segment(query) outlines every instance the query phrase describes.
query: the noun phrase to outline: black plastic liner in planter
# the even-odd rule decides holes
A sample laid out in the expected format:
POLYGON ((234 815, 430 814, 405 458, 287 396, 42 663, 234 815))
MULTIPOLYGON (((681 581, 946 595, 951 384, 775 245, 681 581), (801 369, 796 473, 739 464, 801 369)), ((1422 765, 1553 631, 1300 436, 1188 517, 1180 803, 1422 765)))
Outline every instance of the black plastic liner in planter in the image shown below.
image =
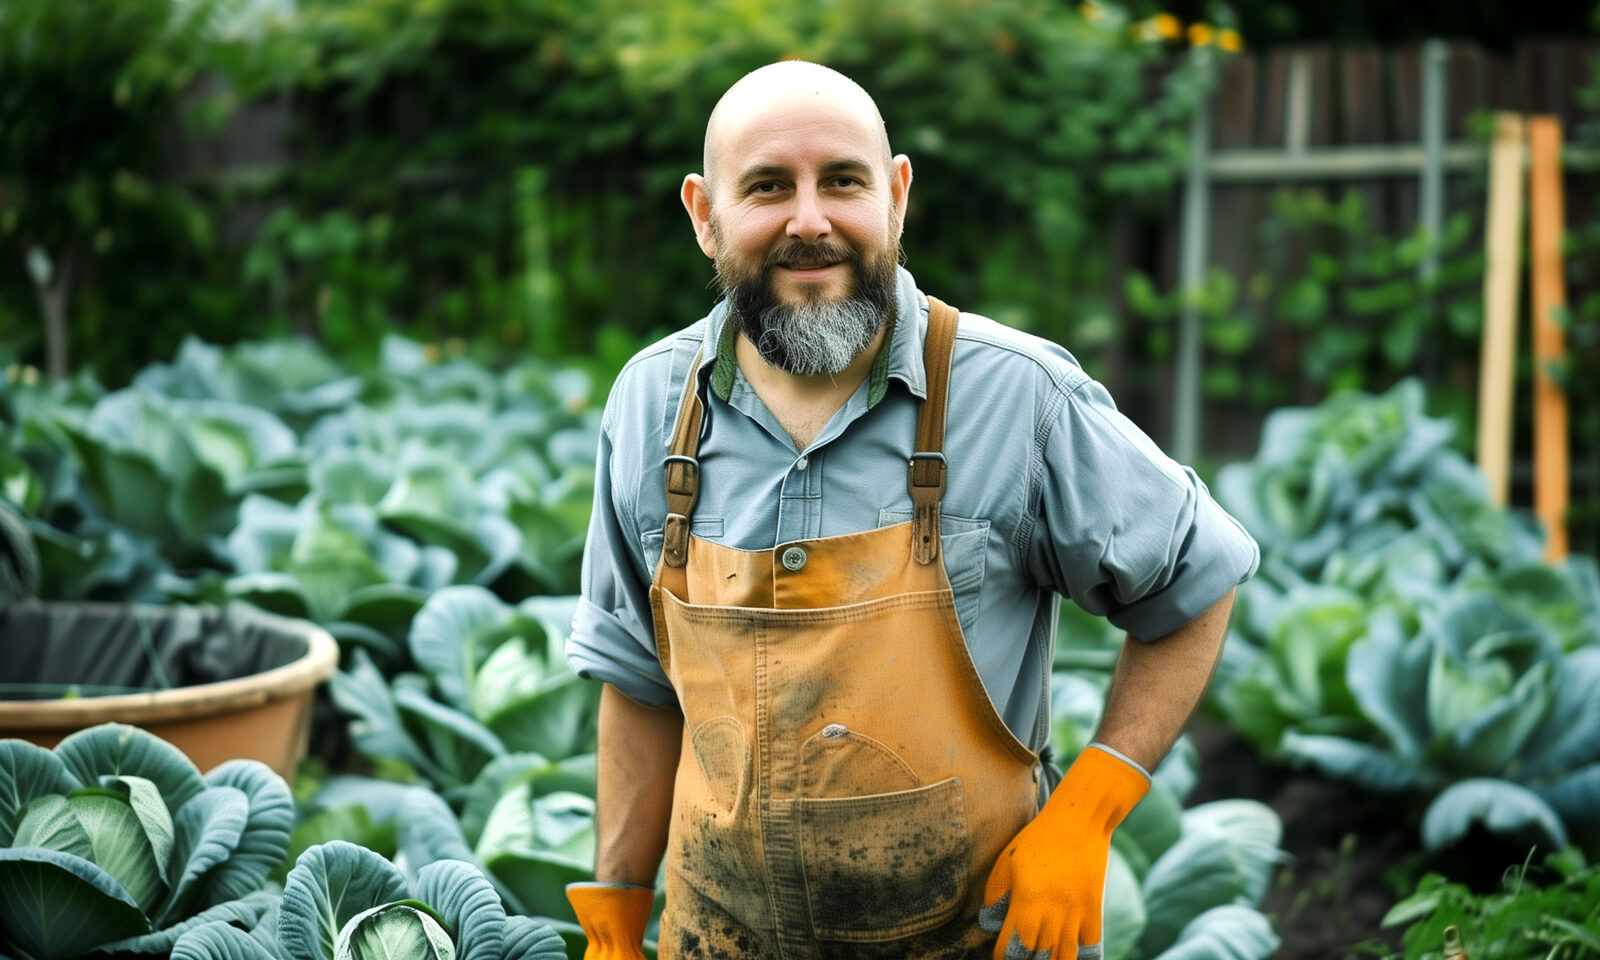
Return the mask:
POLYGON ((289 664, 307 655, 313 625, 273 616, 241 604, 218 607, 167 607, 134 605, 21 603, 0 606, 0 700, 51 700, 154 692, 247 677, 289 664))

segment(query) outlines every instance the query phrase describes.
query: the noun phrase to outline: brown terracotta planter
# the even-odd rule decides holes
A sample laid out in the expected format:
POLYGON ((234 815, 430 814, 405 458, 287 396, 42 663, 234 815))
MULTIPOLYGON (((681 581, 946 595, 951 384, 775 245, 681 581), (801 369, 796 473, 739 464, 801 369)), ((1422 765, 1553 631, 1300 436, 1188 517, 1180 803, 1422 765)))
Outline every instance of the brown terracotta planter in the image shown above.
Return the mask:
POLYGON ((18 737, 49 748, 76 730, 111 721, 142 727, 179 747, 203 772, 232 757, 258 759, 289 779, 307 750, 313 690, 337 668, 338 648, 330 634, 313 624, 271 615, 240 604, 221 608, 29 603, 0 608, 0 737, 18 737), (68 688, 82 688, 80 696, 61 699, 68 688))

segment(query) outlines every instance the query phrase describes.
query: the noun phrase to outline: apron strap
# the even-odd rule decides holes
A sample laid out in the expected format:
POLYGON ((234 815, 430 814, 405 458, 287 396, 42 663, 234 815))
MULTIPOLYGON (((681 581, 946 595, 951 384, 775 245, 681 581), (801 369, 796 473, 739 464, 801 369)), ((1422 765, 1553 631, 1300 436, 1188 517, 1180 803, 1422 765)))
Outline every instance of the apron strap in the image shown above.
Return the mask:
POLYGON ((686 375, 671 447, 664 466, 666 496, 668 512, 664 523, 662 560, 670 567, 680 568, 686 564, 691 516, 699 494, 699 466, 696 458, 704 412, 697 388, 697 374, 703 351, 697 351, 686 375))
POLYGON ((929 321, 925 346, 925 364, 927 395, 919 410, 915 450, 909 462, 908 486, 913 505, 913 555, 918 564, 930 564, 938 558, 940 542, 939 504, 945 489, 946 459, 942 451, 945 433, 950 369, 959 314, 956 309, 931 296, 929 301, 929 321))

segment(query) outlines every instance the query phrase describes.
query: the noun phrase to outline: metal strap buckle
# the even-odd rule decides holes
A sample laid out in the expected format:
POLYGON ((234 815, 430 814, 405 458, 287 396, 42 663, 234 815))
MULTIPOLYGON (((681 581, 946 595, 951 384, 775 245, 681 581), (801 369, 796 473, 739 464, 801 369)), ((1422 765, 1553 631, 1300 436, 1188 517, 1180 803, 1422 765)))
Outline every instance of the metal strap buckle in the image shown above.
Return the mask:
POLYGON ((910 474, 909 479, 911 486, 929 488, 943 486, 947 462, 945 456, 939 452, 913 452, 909 459, 910 474), (929 465, 924 468, 923 463, 929 465))
POLYGON ((670 455, 665 458, 664 464, 667 492, 671 494, 693 496, 698 493, 698 462, 696 458, 679 455, 670 455), (686 486, 678 487, 673 484, 674 472, 672 468, 675 463, 680 464, 683 468, 678 474, 686 486))

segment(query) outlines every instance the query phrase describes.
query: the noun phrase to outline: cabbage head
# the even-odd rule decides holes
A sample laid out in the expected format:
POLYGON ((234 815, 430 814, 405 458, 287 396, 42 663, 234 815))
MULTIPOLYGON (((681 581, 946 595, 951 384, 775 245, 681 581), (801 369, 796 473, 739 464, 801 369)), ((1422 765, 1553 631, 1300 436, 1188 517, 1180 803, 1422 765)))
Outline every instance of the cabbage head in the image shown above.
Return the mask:
POLYGON ((65 960, 93 953, 167 954, 184 930, 212 921, 252 926, 275 900, 262 884, 284 856, 294 816, 292 794, 282 778, 257 760, 230 760, 203 776, 183 753, 151 733, 123 724, 105 724, 69 735, 52 751, 21 740, 0 740, 0 954, 26 960, 65 960))
POLYGON ((423 865, 412 882, 393 864, 373 851, 345 841, 334 841, 309 848, 301 854, 286 880, 275 924, 263 923, 249 934, 225 923, 210 923, 187 932, 173 948, 172 960, 389 960, 398 956, 420 960, 565 960, 564 940, 547 924, 528 917, 507 917, 498 894, 480 868, 461 860, 443 859, 423 865))

